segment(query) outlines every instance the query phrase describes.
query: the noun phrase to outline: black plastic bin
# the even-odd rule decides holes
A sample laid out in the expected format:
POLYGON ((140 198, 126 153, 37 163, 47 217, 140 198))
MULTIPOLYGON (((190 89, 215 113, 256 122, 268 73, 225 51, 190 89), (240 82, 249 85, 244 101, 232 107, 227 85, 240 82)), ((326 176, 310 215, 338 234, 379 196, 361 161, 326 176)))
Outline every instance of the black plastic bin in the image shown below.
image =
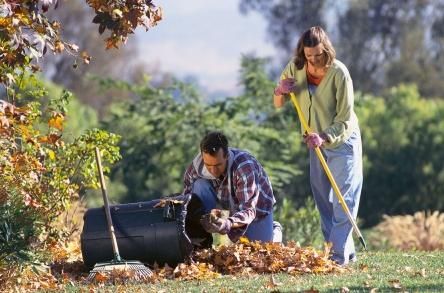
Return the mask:
MULTIPOLYGON (((203 230, 199 222, 201 214, 201 202, 195 195, 187 194, 144 202, 114 205, 110 206, 111 214, 120 254, 124 260, 138 260, 148 264, 157 264, 162 265, 166 263, 173 266, 187 259, 195 247, 210 247, 212 243, 212 236, 203 230)), ((104 208, 95 208, 87 210, 84 216, 84 224, 81 236, 81 247, 83 259, 86 266, 92 268, 96 263, 109 261, 113 259, 112 247, 106 222, 104 208)))

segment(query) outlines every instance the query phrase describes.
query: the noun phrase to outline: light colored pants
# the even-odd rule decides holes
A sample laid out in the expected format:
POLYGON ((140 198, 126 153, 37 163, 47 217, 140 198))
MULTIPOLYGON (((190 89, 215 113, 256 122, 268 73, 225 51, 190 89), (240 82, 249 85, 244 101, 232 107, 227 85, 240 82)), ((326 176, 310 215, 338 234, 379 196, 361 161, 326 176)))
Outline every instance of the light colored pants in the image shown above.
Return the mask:
MULTIPOLYGON (((355 249, 352 237, 352 225, 332 189, 331 184, 314 150, 310 150, 310 181, 313 194, 316 205, 320 213, 322 230, 325 241, 332 243, 333 260, 342 265, 348 264, 349 260, 355 256, 355 249)), ((344 143, 336 148, 332 149, 321 149, 325 159, 351 213, 356 220, 361 193, 363 179, 362 162, 362 150, 360 133, 357 131, 344 143)))
MULTIPOLYGON (((273 214, 271 213, 263 218, 259 220, 255 219, 248 227, 244 235, 251 241, 255 241, 256 240, 266 242, 282 242, 282 226, 277 222, 273 220, 273 214)), ((192 193, 196 194, 202 202, 204 214, 208 213, 213 209, 218 208, 218 202, 215 191, 210 181, 205 179, 198 179, 193 183, 192 193)))

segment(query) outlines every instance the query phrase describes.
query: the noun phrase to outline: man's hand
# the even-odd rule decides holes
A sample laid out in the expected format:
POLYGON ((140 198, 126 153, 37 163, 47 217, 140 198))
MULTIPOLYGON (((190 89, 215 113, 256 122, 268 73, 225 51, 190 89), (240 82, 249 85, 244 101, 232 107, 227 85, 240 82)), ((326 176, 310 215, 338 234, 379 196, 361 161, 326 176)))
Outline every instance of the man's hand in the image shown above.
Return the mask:
POLYGON ((280 81, 278 85, 275 89, 274 91, 274 95, 279 96, 292 92, 296 91, 296 86, 294 78, 287 78, 280 80, 280 81))
POLYGON ((206 231, 210 233, 214 233, 227 234, 230 230, 232 226, 232 221, 228 219, 221 218, 220 215, 221 215, 219 210, 212 210, 211 213, 203 215, 200 220, 200 222, 202 226, 206 231))
POLYGON ((313 149, 317 147, 321 147, 327 140, 327 136, 326 135, 322 133, 322 134, 315 133, 311 133, 303 136, 304 142, 307 144, 308 148, 313 149))

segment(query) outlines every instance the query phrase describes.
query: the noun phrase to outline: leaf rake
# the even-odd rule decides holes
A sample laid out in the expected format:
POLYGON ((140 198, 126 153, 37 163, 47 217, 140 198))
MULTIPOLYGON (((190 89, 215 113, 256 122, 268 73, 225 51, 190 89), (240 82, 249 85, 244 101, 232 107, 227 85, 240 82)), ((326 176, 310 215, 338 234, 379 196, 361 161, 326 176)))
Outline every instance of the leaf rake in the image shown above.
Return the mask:
MULTIPOLYGON (((366 243, 348 207, 338 186, 323 156, 319 147, 316 147, 314 150, 330 182, 339 202, 350 222, 352 226, 354 231, 358 237, 360 242, 365 250, 367 250, 366 243)), ((303 128, 309 135, 312 131, 307 122, 306 118, 305 118, 298 102, 295 94, 291 91, 290 97, 292 101, 303 128)))
POLYGON ((153 272, 142 263, 142 262, 134 260, 128 261, 121 258, 118 247, 111 216, 108 197, 102 168, 100 152, 96 146, 95 151, 95 156, 100 178, 100 182, 104 204, 105 211, 109 234, 111 239, 114 258, 108 262, 97 263, 90 272, 87 281, 91 282, 95 280, 98 275, 111 276, 117 272, 126 272, 128 275, 136 280, 144 280, 152 276, 153 272))

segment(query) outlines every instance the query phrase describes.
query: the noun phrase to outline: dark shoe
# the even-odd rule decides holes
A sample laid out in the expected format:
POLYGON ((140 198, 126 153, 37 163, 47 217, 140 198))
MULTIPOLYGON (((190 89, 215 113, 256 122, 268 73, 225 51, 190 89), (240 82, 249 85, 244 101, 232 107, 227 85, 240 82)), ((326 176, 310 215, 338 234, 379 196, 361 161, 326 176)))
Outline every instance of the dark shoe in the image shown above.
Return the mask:
POLYGON ((351 263, 355 263, 357 260, 356 254, 354 253, 353 253, 349 255, 349 262, 351 263))
POLYGON ((357 258, 355 253, 353 253, 349 255, 349 260, 346 264, 345 261, 340 260, 340 257, 333 255, 330 256, 330 259, 333 260, 337 264, 342 267, 344 267, 348 265, 349 264, 353 263, 357 261, 357 258))

